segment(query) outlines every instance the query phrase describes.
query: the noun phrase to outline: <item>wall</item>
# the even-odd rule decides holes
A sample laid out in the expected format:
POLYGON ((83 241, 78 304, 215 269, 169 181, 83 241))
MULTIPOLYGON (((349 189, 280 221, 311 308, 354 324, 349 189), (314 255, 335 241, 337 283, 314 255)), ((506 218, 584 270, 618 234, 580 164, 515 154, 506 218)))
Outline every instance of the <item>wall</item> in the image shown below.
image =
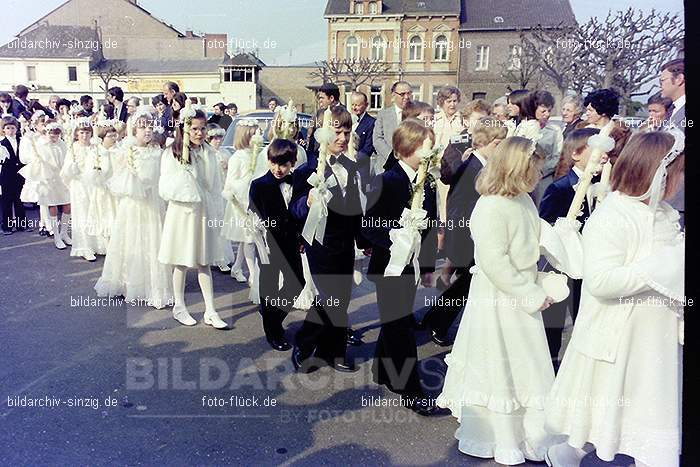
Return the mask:
POLYGON ((29 85, 46 86, 53 88, 52 93, 64 93, 90 91, 89 64, 88 59, 32 59, 10 58, 0 58, 0 89, 8 90, 18 83, 29 85), (77 82, 68 82, 68 66, 77 66, 77 82), (36 81, 31 82, 27 81, 27 66, 36 66, 36 81))

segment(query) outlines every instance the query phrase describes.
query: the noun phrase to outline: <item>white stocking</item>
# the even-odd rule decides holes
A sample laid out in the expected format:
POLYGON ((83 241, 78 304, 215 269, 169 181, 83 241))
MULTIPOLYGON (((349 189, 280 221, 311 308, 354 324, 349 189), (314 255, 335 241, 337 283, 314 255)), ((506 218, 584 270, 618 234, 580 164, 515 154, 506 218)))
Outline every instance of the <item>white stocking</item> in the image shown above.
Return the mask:
POLYGON ((47 230, 52 233, 54 232, 54 227, 50 220, 50 215, 48 206, 40 205, 40 227, 44 227, 47 230))
POLYGON ((213 284, 210 267, 208 266, 198 266, 198 280, 205 304, 205 313, 215 312, 213 289, 213 284))
POLYGON ((237 246, 237 251, 235 255, 235 260, 233 265, 232 266, 232 271, 237 271, 242 270, 243 256, 243 243, 239 242, 237 246))
POLYGON ((174 266, 173 271, 173 287, 175 306, 176 308, 180 308, 185 307, 185 303, 184 294, 187 268, 184 266, 174 266))
POLYGON ((249 272, 249 283, 252 284, 255 282, 256 278, 255 252, 255 245, 252 243, 245 243, 243 246, 244 255, 249 272))

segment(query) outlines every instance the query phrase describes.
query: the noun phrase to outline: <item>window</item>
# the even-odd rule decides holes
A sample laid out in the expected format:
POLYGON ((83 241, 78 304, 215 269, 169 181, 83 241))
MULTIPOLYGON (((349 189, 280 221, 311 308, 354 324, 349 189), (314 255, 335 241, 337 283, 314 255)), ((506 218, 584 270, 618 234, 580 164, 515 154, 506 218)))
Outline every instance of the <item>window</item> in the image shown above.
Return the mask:
POLYGON ((223 72, 223 82, 254 82, 254 71, 252 68, 240 67, 224 67, 223 72))
POLYGON ((382 90, 382 86, 371 86, 370 91, 370 109, 374 110, 378 110, 383 107, 382 90))
POLYGON ((370 2, 369 5, 369 11, 371 15, 377 14, 377 3, 375 2, 370 2))
POLYGON ((437 101, 437 95, 439 91, 442 86, 440 85, 433 85, 432 92, 432 106, 435 108, 439 107, 438 106, 437 101))
POLYGON ((479 71, 483 71, 488 69, 489 54, 489 46, 479 45, 481 46, 477 46, 476 55, 476 66, 475 70, 479 71))
POLYGON ((476 92, 472 93, 472 100, 479 99, 486 99, 486 92, 476 92))
POLYGON ((446 35, 440 35, 435 39, 434 58, 436 60, 444 61, 448 59, 448 41, 446 35))
POLYGON ((206 105, 206 97, 199 97, 198 99, 200 104, 202 105, 206 105))
POLYGON ((373 37, 371 45, 371 56, 372 60, 381 61, 385 61, 386 49, 386 45, 384 40, 380 37, 373 37))
POLYGON ((354 59, 359 58, 359 44, 357 38, 351 35, 346 42, 346 59, 354 59))
POLYGON ((423 60, 423 40, 418 36, 412 36, 409 41, 409 61, 419 61, 423 60))
POLYGON ((68 69, 68 81, 71 82, 77 82, 77 67, 75 66, 69 66, 68 69))
POLYGON ((422 99, 421 89, 420 85, 412 85, 411 88, 413 96, 413 100, 421 101, 422 99))
POLYGON ((26 67, 27 75, 27 81, 36 81, 36 67, 34 66, 28 66, 26 67))
POLYGON ((356 14, 360 15, 364 14, 364 4, 360 2, 358 2, 357 4, 356 2, 355 10, 356 14))
POLYGON ((510 55, 508 67, 509 70, 520 70, 521 66, 521 61, 522 47, 519 45, 512 45, 510 48, 510 55))

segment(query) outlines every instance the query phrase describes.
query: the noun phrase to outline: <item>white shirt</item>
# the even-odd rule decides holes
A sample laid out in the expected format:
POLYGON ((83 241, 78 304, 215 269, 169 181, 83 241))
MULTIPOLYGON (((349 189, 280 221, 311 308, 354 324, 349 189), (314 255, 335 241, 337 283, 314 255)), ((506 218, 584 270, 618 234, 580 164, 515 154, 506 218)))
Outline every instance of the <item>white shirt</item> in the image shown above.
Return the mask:
POLYGON ((397 124, 400 124, 402 120, 402 114, 403 110, 397 106, 395 105, 394 104, 394 108, 397 115, 397 124))
POLYGON ((284 182, 280 183, 279 187, 283 197, 286 207, 288 207, 292 196, 292 185, 288 183, 284 182))
POLYGON ((9 142, 16 156, 18 155, 18 152, 17 141, 16 137, 12 137, 14 138, 6 138, 9 142))
POLYGON ((400 165, 408 177, 409 181, 413 184, 415 184, 416 183, 417 173, 415 170, 402 160, 399 160, 398 164, 400 165))
POLYGON ((685 105, 686 98, 685 94, 684 94, 674 101, 673 102, 674 109, 671 115, 672 118, 678 111, 681 108, 685 105))
POLYGON ((344 197, 345 196, 348 178, 348 173, 344 166, 336 159, 342 155, 342 153, 336 156, 332 155, 329 157, 335 158, 334 161, 335 163, 329 165, 332 171, 335 176, 342 193, 344 197))

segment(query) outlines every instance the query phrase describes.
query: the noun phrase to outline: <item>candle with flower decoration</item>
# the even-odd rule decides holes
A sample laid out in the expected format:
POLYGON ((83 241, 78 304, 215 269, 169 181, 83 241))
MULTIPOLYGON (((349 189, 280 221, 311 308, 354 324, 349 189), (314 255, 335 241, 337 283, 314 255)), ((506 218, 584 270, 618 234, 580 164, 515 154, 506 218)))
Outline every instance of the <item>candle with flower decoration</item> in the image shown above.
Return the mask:
POLYGON ((322 179, 325 177, 325 170, 327 162, 329 141, 330 140, 329 135, 332 131, 332 113, 329 106, 323 114, 322 128, 321 128, 323 137, 319 139, 320 144, 317 171, 317 175, 322 179))
POLYGON ((189 163, 189 148, 190 138, 191 118, 190 114, 192 110, 191 101, 188 97, 185 102, 185 106, 183 110, 183 136, 182 159, 183 163, 189 163))
POLYGON ((257 163, 258 156, 264 143, 264 141, 261 129, 260 130, 259 126, 255 133, 251 139, 252 150, 251 167, 251 175, 254 175, 257 163))

